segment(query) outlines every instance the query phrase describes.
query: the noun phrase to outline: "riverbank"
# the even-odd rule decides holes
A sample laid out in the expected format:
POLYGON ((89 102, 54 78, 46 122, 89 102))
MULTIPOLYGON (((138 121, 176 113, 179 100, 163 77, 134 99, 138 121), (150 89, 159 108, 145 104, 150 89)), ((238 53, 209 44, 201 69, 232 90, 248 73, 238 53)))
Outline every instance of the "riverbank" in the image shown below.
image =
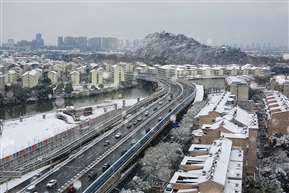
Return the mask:
POLYGON ((132 98, 145 97, 151 94, 152 91, 146 89, 137 84, 132 86, 123 88, 119 87, 120 88, 109 89, 105 91, 85 96, 66 97, 58 96, 57 98, 43 101, 36 101, 32 103, 23 103, 15 105, 0 106, 0 119, 6 120, 18 118, 21 116, 26 116, 52 111, 60 108, 64 108, 67 106, 74 106, 78 108, 85 106, 92 106, 102 102, 106 100, 127 99, 132 98))

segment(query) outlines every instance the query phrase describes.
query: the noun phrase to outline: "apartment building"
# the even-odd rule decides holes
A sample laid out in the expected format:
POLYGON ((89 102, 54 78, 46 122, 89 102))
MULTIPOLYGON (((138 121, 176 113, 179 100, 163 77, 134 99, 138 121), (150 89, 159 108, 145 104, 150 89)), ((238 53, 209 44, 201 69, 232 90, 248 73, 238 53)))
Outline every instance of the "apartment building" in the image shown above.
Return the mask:
POLYGON ((5 78, 5 84, 15 83, 17 78, 17 74, 15 70, 9 70, 8 72, 4 74, 5 78))
POLYGON ((225 78, 226 84, 227 89, 225 90, 229 90, 232 94, 236 96, 237 102, 238 104, 243 101, 247 101, 249 97, 249 86, 247 82, 243 79, 239 77, 233 76, 229 76, 225 78))
POLYGON ((94 69, 90 72, 91 76, 90 74, 91 78, 91 84, 97 86, 101 84, 103 84, 103 75, 102 68, 97 68, 99 69, 94 69))
POLYGON ((71 79, 72 85, 80 85, 80 73, 78 71, 74 71, 70 73, 70 77, 71 79))
POLYGON ((123 68, 121 68, 121 67, 117 65, 112 65, 110 71, 111 69, 110 73, 111 71, 113 79, 113 84, 116 86, 118 86, 121 81, 125 81, 125 74, 123 68))
POLYGON ((289 101, 287 97, 280 92, 278 91, 267 91, 266 93, 265 91, 266 97, 264 101, 266 109, 266 113, 268 122, 268 135, 271 136, 273 132, 276 132, 285 135, 287 135, 289 131, 289 101))
POLYGON ((180 165, 181 171, 176 172, 171 179, 170 182, 172 189, 179 192, 202 193, 242 193, 243 171, 243 161, 244 153, 242 147, 237 146, 233 146, 232 141, 222 136, 221 138, 214 140, 212 144, 192 144, 189 150, 190 156, 186 156, 182 161, 180 165))
POLYGON ((22 85, 23 87, 27 87, 31 88, 37 85, 38 85, 38 81, 39 79, 42 75, 42 71, 39 69, 35 70, 33 70, 25 72, 22 76, 22 85))
POLYGON ((47 77, 51 80, 51 84, 53 84, 57 85, 59 76, 58 76, 57 72, 54 71, 50 71, 47 73, 47 77))

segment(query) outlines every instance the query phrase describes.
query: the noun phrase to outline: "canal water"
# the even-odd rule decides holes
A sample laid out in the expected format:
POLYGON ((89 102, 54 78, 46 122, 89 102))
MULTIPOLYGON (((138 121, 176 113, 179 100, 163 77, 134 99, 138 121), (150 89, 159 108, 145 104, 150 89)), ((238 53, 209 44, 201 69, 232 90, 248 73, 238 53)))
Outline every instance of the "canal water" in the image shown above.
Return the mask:
POLYGON ((11 106, 3 107, 5 108, 0 108, 0 119, 6 120, 11 119, 17 118, 21 116, 27 116, 46 112, 51 111, 68 106, 75 106, 76 108, 81 107, 100 104, 107 100, 124 99, 134 99, 139 97, 142 98, 149 96, 153 91, 146 90, 145 88, 133 87, 135 88, 123 89, 119 90, 108 93, 99 94, 94 96, 89 97, 69 99, 59 98, 55 100, 37 102, 33 104, 23 104, 11 106))

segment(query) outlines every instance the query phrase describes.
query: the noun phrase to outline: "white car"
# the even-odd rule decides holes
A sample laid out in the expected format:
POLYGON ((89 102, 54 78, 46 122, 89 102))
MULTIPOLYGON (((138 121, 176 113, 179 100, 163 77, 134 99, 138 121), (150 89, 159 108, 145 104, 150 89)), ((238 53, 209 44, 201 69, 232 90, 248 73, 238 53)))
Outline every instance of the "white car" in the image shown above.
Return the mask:
POLYGON ((142 120, 142 117, 138 117, 137 120, 140 121, 142 120))
POLYGON ((46 187, 49 188, 54 188, 52 187, 56 186, 57 182, 57 180, 53 180, 55 179, 51 180, 47 183, 46 187))
POLYGON ((117 133, 115 136, 115 138, 120 138, 121 137, 121 133, 117 133))

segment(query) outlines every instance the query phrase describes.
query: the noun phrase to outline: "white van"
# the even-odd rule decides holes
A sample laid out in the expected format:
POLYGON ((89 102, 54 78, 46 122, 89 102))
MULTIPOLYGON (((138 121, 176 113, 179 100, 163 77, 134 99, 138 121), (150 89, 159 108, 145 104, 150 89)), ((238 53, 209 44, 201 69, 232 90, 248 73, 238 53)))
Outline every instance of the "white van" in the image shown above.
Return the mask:
POLYGON ((30 193, 34 193, 36 190, 36 186, 34 185, 30 185, 32 186, 29 186, 26 190, 27 193, 29 192, 30 193))

